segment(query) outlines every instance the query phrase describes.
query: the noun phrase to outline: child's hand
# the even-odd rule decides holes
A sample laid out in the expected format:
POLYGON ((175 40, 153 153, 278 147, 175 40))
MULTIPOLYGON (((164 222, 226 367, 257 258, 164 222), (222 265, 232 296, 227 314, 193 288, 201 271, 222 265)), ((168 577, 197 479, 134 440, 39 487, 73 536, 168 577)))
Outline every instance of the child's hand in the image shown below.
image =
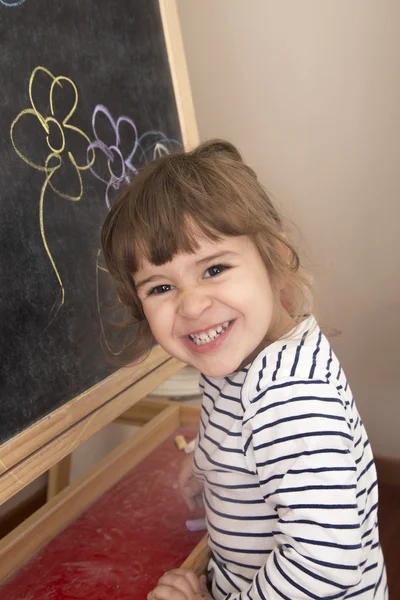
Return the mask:
POLYGON ((200 580, 193 571, 184 569, 174 569, 164 574, 159 580, 156 588, 147 595, 147 600, 213 600, 209 594, 206 585, 206 576, 201 576, 200 580))
POLYGON ((195 476, 193 472, 193 453, 189 453, 184 459, 178 479, 180 492, 185 502, 191 511, 195 509, 195 508, 203 506, 203 500, 202 495, 203 485, 195 476))

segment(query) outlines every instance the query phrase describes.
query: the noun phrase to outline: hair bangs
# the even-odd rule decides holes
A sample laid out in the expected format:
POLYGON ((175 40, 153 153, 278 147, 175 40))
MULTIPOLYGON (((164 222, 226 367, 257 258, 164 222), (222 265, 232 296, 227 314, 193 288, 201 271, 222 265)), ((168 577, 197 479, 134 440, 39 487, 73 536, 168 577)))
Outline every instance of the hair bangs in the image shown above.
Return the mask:
POLYGON ((202 159, 200 169, 185 157, 174 156, 175 161, 161 161, 151 174, 151 183, 145 180, 146 185, 137 186, 135 202, 126 203, 128 228, 131 232, 131 238, 129 263, 132 273, 136 272, 140 266, 141 259, 145 259, 155 265, 159 266, 171 261, 177 253, 195 253, 198 249, 201 240, 220 241, 223 235, 236 236, 244 234, 243 223, 249 221, 249 215, 241 193, 228 177, 221 177, 210 159, 202 159))

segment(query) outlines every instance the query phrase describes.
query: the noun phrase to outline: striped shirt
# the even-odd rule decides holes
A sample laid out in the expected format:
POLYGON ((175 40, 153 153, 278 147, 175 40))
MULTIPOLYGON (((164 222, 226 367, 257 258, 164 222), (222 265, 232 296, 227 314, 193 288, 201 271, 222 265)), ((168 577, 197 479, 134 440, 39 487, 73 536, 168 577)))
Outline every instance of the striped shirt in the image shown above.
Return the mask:
POLYGON ((195 455, 195 473, 203 482, 211 558, 208 571, 214 600, 296 600, 349 598, 383 600, 388 598, 385 568, 379 540, 377 517, 378 495, 376 472, 370 445, 344 373, 328 342, 312 316, 299 325, 289 337, 276 341, 262 351, 252 364, 226 377, 210 378, 202 375, 200 382, 203 392, 200 430, 195 455))

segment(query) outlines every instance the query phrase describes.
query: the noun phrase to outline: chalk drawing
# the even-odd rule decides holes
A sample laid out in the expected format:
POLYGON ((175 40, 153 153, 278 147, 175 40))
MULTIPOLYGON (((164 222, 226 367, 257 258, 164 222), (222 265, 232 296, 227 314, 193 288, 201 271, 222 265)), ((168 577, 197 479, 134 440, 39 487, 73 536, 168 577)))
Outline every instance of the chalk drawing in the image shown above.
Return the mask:
POLYGON ((106 184, 105 198, 107 207, 110 208, 110 193, 111 189, 118 190, 123 182, 129 182, 132 177, 137 171, 132 162, 134 156, 138 146, 138 138, 137 129, 133 121, 128 116, 119 116, 116 122, 110 112, 105 106, 100 104, 95 107, 92 117, 92 127, 95 140, 88 146, 87 151, 89 160, 94 149, 100 150, 100 154, 97 154, 95 164, 90 166, 91 173, 98 179, 106 184), (101 139, 98 132, 98 123, 99 117, 103 117, 103 120, 107 121, 114 138, 113 143, 109 144, 101 139), (125 157, 121 150, 121 130, 124 126, 124 131, 125 143, 127 138, 129 146, 129 152, 125 157), (101 152, 106 160, 106 165, 107 173, 100 173, 96 168, 97 164, 101 158, 101 152))
POLYGON ((105 300, 102 301, 103 294, 101 292, 103 279, 105 289, 112 289, 113 283, 104 262, 102 251, 99 249, 97 253, 96 266, 96 300, 102 339, 104 346, 109 353, 114 356, 119 356, 130 344, 129 335, 125 328, 121 331, 119 336, 114 336, 118 339, 111 340, 110 336, 107 334, 106 327, 107 319, 102 315, 108 310, 111 312, 114 307, 123 308, 115 294, 111 306, 105 307, 105 300), (123 339, 121 341, 121 335, 124 335, 123 339))
POLYGON ((163 155, 168 154, 174 151, 182 150, 182 144, 178 141, 172 138, 168 138, 165 134, 159 131, 148 131, 141 135, 139 139, 139 150, 141 162, 143 164, 147 164, 163 155))
POLYGON ((5 6, 8 7, 16 7, 21 5, 26 1, 24 0, 19 0, 8 2, 5 0, 0 0, 0 3, 5 6))
MULTIPOLYGON (((42 66, 38 66, 33 71, 30 77, 28 91, 31 106, 21 111, 11 124, 10 135, 14 149, 20 158, 33 168, 44 173, 45 178, 42 184, 39 201, 39 220, 42 242, 57 279, 60 288, 61 300, 52 317, 51 322, 65 301, 65 290, 60 274, 54 260, 47 240, 44 219, 44 209, 45 193, 49 186, 55 194, 65 199, 76 202, 81 200, 83 193, 82 177, 81 172, 90 168, 94 161, 94 150, 91 151, 90 161, 80 165, 67 146, 66 135, 72 133, 80 139, 82 146, 83 154, 91 139, 80 129, 70 123, 78 105, 78 89, 72 80, 64 76, 56 76, 42 66), (32 117, 36 118, 41 128, 47 147, 47 156, 42 164, 24 154, 18 147, 16 140, 17 129, 23 129, 19 132, 30 131, 26 127, 32 117), (59 189, 54 180, 54 175, 59 172, 65 167, 71 168, 75 174, 77 189, 75 193, 71 193, 68 189, 59 189), (65 91, 68 89, 72 104, 64 118, 56 117, 56 106, 55 91, 61 89, 65 91), (44 87, 47 91, 48 96, 46 110, 44 115, 38 108, 41 99, 39 93, 44 87), (54 139, 58 139, 58 144, 55 143, 54 139)), ((58 302, 57 297, 53 310, 58 302)))
MULTIPOLYGON (((137 175, 140 168, 160 157, 182 147, 181 143, 176 140, 168 138, 163 132, 153 130, 147 131, 139 137, 137 128, 132 118, 122 114, 116 120, 106 106, 99 104, 95 108, 92 115, 92 126, 94 141, 89 144, 87 150, 88 165, 92 175, 106 186, 105 195, 105 204, 109 210, 114 195, 137 175), (95 151, 94 161, 90 161, 92 151, 95 151)), ((111 282, 104 279, 109 275, 100 250, 97 254, 96 269, 96 300, 103 343, 108 352, 114 356, 120 355, 129 345, 129 338, 127 334, 123 340, 112 341, 107 334, 105 324, 107 319, 103 316, 105 311, 101 290, 101 280, 109 286, 111 282)), ((114 306, 120 305, 118 298, 114 296, 114 306)))
POLYGON ((123 185, 128 183, 138 172, 139 168, 159 157, 181 147, 181 143, 176 140, 168 138, 165 134, 159 131, 147 131, 139 137, 137 128, 132 118, 125 115, 119 116, 115 121, 108 108, 100 104, 95 107, 92 117, 92 125, 94 140, 87 148, 88 160, 93 150, 99 150, 95 156, 95 161, 90 167, 90 171, 95 177, 106 185, 105 198, 106 207, 110 208, 113 192, 120 190, 123 185), (113 141, 103 139, 99 133, 101 119, 113 141))

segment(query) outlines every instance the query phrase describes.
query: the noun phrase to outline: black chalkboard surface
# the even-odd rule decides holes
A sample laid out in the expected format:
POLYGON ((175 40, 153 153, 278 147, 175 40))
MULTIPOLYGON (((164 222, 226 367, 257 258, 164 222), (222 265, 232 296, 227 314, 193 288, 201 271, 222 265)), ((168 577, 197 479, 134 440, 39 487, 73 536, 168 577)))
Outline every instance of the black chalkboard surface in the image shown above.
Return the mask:
POLYGON ((0 156, 1 174, 0 197, 0 444, 103 379, 117 368, 108 359, 120 352, 125 340, 115 333, 111 322, 120 316, 111 309, 117 304, 113 289, 99 253, 99 233, 107 208, 120 187, 132 178, 137 170, 155 156, 178 148, 182 141, 159 8, 158 0, 0 0, 0 156))

